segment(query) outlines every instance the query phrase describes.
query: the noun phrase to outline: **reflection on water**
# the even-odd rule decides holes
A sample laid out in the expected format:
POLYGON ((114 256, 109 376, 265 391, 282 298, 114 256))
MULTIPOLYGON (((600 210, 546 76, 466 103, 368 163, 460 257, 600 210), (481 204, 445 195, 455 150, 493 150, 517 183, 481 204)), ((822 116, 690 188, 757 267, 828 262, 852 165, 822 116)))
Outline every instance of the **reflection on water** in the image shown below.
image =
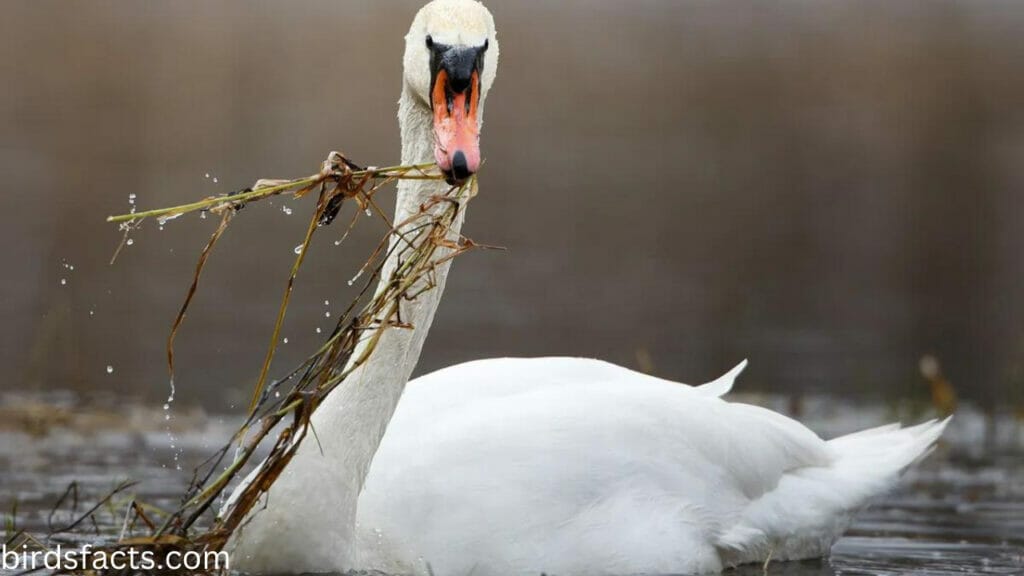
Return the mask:
MULTIPOLYGON (((768 574, 793 576, 923 574, 1018 574, 1024 572, 1024 426, 1014 421, 1001 421, 989 426, 980 414, 967 409, 950 425, 943 443, 925 463, 909 473, 897 491, 860 515, 849 533, 837 543, 829 560, 771 564, 768 574), (998 429, 1000 439, 989 454, 978 454, 978 431, 998 429)), ((60 526, 67 513, 48 518, 53 503, 72 480, 79 483, 84 500, 108 491, 126 477, 142 481, 136 489, 141 500, 170 509, 190 477, 188 469, 203 459, 217 444, 227 438, 236 419, 191 414, 182 416, 175 430, 185 472, 174 470, 174 452, 169 448, 160 411, 128 407, 120 414, 76 414, 54 426, 37 426, 29 432, 0 428, 0 508, 10 510, 15 498, 18 502, 18 526, 44 533, 49 522, 60 526)), ((804 419, 826 437, 885 422, 889 408, 862 407, 834 402, 810 402, 805 408, 804 419)), ((118 530, 123 519, 123 510, 115 509, 98 514, 102 530, 118 530)), ((749 566, 735 572, 742 576, 762 575, 761 567, 749 566)), ((782 398, 761 398, 762 404, 782 404, 782 398)), ((37 410, 37 419, 47 419, 37 410)))

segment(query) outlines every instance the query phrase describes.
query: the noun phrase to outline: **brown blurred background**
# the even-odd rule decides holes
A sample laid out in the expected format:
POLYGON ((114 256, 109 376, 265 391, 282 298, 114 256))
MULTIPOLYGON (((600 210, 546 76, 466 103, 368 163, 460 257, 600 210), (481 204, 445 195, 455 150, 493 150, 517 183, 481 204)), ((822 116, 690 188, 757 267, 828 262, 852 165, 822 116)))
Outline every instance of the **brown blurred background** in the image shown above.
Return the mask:
MULTIPOLYGON (((592 355, 693 383, 716 376, 746 356, 753 361, 743 389, 785 392, 826 392, 858 398, 927 397, 917 360, 934 353, 961 395, 994 407, 1024 401, 1024 285, 1024 3, 1017 1, 581 1, 492 1, 502 46, 502 65, 487 110, 481 196, 471 207, 465 231, 478 242, 508 246, 509 252, 478 252, 458 260, 418 372, 469 359, 500 355, 592 355)), ((2 391, 69 389, 104 403, 118 395, 158 402, 167 392, 163 342, 214 220, 184 217, 159 230, 149 221, 113 267, 107 263, 121 236, 103 217, 129 209, 129 193, 143 209, 249 186, 257 177, 295 177, 314 171, 328 150, 341 149, 358 162, 381 165, 399 159, 395 109, 400 87, 403 35, 420 1, 185 2, 4 0, 0 5, 0 268, 2 391)), ((220 411, 241 403, 254 380, 311 202, 277 200, 245 210, 215 252, 178 344, 180 401, 220 411)), ((365 221, 344 246, 335 247, 342 225, 322 234, 298 283, 276 372, 280 373, 312 350, 352 294, 346 283, 384 229, 365 221)))

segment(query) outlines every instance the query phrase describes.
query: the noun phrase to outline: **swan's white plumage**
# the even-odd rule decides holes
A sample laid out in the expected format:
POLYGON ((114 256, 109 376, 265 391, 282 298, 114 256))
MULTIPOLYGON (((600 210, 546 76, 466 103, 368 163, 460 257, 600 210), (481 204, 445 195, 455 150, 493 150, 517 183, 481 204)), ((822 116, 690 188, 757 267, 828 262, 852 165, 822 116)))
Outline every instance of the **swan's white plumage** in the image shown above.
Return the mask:
POLYGON ((908 429, 888 428, 826 442, 799 423, 762 408, 720 400, 743 365, 706 387, 691 387, 644 375, 602 361, 568 358, 486 360, 457 365, 410 382, 375 457, 357 512, 361 529, 374 536, 360 546, 362 566, 421 571, 428 562, 436 574, 607 574, 708 572, 742 562, 764 559, 770 551, 779 560, 823 555, 848 524, 852 513, 892 485, 900 471, 925 452, 942 430, 942 423, 908 429))

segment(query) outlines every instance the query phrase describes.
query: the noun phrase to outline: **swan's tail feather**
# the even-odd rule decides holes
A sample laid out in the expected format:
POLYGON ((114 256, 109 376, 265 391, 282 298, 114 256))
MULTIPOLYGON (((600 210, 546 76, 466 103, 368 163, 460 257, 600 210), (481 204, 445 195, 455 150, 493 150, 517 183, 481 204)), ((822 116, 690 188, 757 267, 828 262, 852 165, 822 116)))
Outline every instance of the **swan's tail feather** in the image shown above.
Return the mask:
POLYGON ((761 560, 771 551, 773 558, 786 561, 824 555, 847 527, 857 512, 893 488, 905 470, 931 453, 948 422, 949 418, 905 428, 892 424, 861 431, 834 439, 827 443, 834 459, 830 465, 799 468, 784 476, 776 488, 751 505, 740 522, 722 535, 716 544, 722 553, 725 563, 730 565, 761 560))
POLYGON ((924 458, 934 450, 935 444, 950 421, 951 417, 940 420, 931 420, 915 426, 902 428, 897 423, 858 432, 837 438, 829 442, 837 457, 836 468, 849 475, 851 479, 859 478, 863 480, 868 490, 870 485, 880 482, 886 485, 890 484, 905 470, 924 458))

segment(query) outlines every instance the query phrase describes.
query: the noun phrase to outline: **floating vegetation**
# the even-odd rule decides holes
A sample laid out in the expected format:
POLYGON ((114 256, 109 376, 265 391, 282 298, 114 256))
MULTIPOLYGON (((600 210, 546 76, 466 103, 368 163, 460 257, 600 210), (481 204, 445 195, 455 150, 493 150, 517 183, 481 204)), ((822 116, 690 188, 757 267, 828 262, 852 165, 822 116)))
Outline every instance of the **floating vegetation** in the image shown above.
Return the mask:
MULTIPOLYGON (((172 552, 218 553, 291 460, 310 428, 310 417, 327 395, 371 356, 384 330, 411 328, 398 318, 399 303, 413 299, 433 287, 434 267, 478 246, 450 229, 457 216, 476 191, 476 177, 426 201, 415 214, 403 222, 391 222, 374 201, 375 195, 386 185, 400 179, 445 180, 434 164, 363 169, 335 151, 331 153, 318 173, 294 180, 260 180, 251 188, 167 208, 137 211, 109 217, 107 222, 118 223, 125 235, 118 249, 132 243, 128 234, 150 218, 162 223, 192 212, 217 215, 221 219, 199 256, 183 302, 171 326, 166 346, 168 371, 174 381, 174 340, 184 321, 210 255, 236 215, 249 204, 286 193, 300 199, 316 191, 316 205, 286 282, 273 330, 245 420, 229 441, 198 467, 176 510, 158 510, 131 499, 124 507, 121 533, 93 551, 93 560, 119 552, 147 550, 162 558, 172 552), (318 229, 331 224, 349 199, 357 205, 356 214, 377 215, 387 223, 389 230, 349 284, 364 277, 361 290, 337 320, 326 341, 301 364, 276 381, 268 378, 278 344, 289 342, 280 334, 296 279, 308 253, 311 241, 318 229), (227 488, 264 442, 270 447, 269 454, 245 488, 233 497, 231 507, 216 514, 227 488), (394 253, 401 263, 374 293, 385 262, 394 253)), ((129 487, 122 485, 64 530, 51 533, 50 537, 90 523, 89 516, 101 507, 112 505, 115 496, 129 487)), ((118 573, 95 563, 79 573, 118 573)), ((346 236, 358 218, 350 219, 346 236)))

